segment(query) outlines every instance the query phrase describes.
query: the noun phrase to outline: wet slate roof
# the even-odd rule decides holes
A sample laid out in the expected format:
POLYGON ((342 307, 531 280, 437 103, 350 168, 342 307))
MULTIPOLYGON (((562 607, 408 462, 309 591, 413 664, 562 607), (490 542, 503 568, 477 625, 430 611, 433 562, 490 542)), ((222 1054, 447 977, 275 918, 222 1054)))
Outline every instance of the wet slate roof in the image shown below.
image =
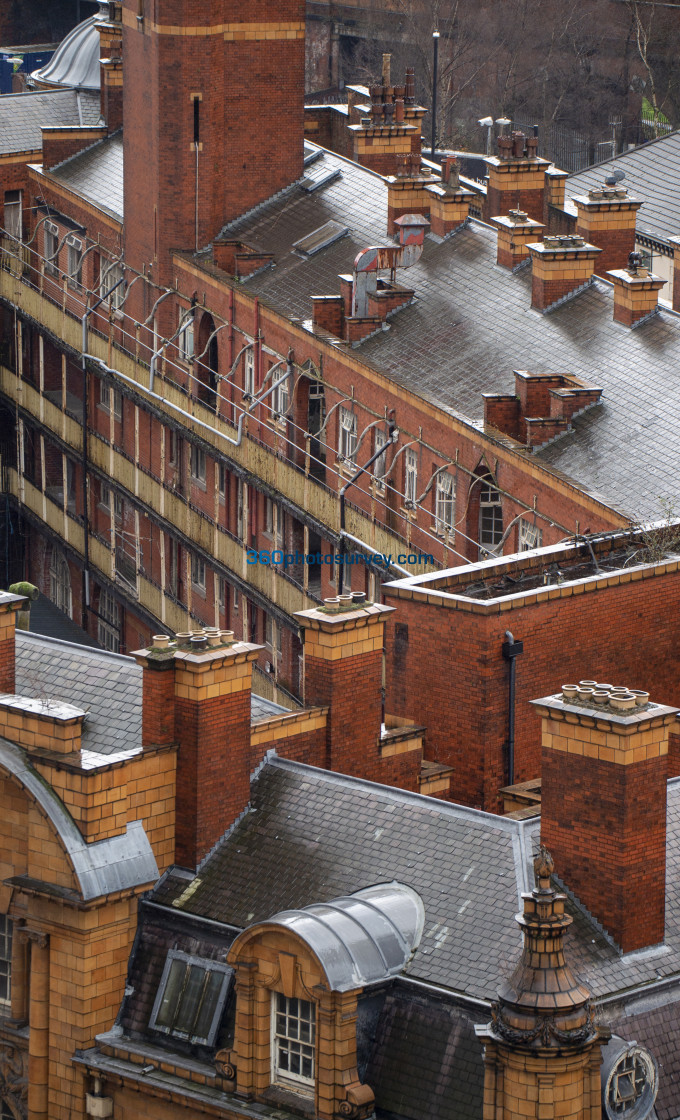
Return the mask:
MULTIPOLYGON (((141 747, 142 671, 133 658, 29 632, 16 631, 16 692, 20 695, 64 701, 87 711, 82 737, 83 749, 107 756, 141 747)), ((287 709, 271 701, 251 694, 251 720, 256 720, 286 713, 287 709)))
POLYGON ((680 1095, 680 1058, 678 1042, 680 1038, 680 988, 674 992, 666 992, 661 996, 631 1004, 621 1016, 607 1016, 607 1022, 613 1033, 627 1040, 634 1041, 648 1049, 656 1059, 659 1071, 659 1089, 655 1109, 657 1120, 675 1120, 680 1113, 678 1102, 680 1095))
POLYGON ((83 727, 83 748, 107 755, 141 747, 141 694, 142 672, 132 658, 17 630, 16 647, 16 694, 65 701, 89 712, 83 727))
POLYGON ((594 187, 601 186, 606 175, 619 169, 625 173, 623 184, 631 194, 645 202, 638 214, 637 229, 654 237, 663 239, 680 234, 680 130, 672 133, 570 176, 566 182, 565 200, 568 204, 573 195, 581 195, 594 187))
POLYGON ((123 141, 122 132, 117 132, 65 161, 47 173, 60 181, 71 190, 88 200, 122 222, 124 205, 123 188, 123 141))
MULTIPOLYGON (((164 878, 154 892, 155 902, 240 928, 265 919, 283 907, 301 907, 378 883, 396 880, 418 891, 426 908, 423 939, 403 974, 481 999, 493 999, 501 977, 507 975, 520 953, 521 937, 512 916, 518 909, 521 891, 528 889, 531 852, 538 833, 538 822, 515 822, 455 805, 323 771, 274 757, 265 764, 252 785, 252 808, 197 872, 198 885, 188 886, 186 876, 164 878)), ((621 957, 594 925, 580 913, 568 938, 568 958, 595 996, 602 996, 680 972, 680 780, 669 783, 669 827, 666 924, 667 944, 663 950, 621 957)))
POLYGON ((377 1106, 383 1113, 416 1119, 426 1116, 434 1120, 477 1120, 481 1117, 484 1073, 481 1046, 474 1033, 474 1023, 488 1021, 488 1015, 483 1012, 474 1017, 456 1004, 433 999, 431 995, 418 997, 398 987, 387 995, 365 1079, 375 1092, 377 1106))
POLYGON ((92 126, 97 124, 101 116, 99 95, 70 89, 5 95, 0 98, 0 154, 41 150, 42 144, 41 126, 92 126))
MULTIPOLYGON (((659 497, 673 498, 680 459, 677 436, 680 429, 680 385, 674 371, 680 357, 680 318, 668 310, 632 331, 614 322, 612 287, 602 280, 545 316, 530 308, 530 269, 513 274, 495 264, 496 232, 475 220, 443 243, 428 236, 420 262, 396 278, 416 289, 416 302, 390 319, 390 330, 364 342, 353 354, 419 395, 478 424, 483 414, 483 392, 514 392, 513 369, 577 374, 603 387, 602 404, 575 420, 573 431, 538 453, 538 460, 568 476, 616 508, 634 516, 652 516, 660 511, 659 497)), ((386 241, 387 191, 382 178, 332 153, 326 152, 305 171, 318 177, 339 169, 342 175, 310 194, 297 186, 227 228, 245 242, 274 254, 275 264, 244 284, 291 318, 311 320, 311 296, 339 293, 338 274, 349 272, 359 249, 386 241), (293 249, 294 243, 332 219, 347 227, 350 233, 307 259, 293 249)))

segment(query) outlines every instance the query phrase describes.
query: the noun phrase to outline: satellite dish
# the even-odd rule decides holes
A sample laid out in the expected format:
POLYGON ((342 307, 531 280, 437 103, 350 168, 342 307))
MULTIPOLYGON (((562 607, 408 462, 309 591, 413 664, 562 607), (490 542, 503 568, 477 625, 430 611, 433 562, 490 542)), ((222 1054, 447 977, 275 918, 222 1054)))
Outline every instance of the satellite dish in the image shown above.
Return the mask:
POLYGON ((615 186, 625 178, 625 174, 622 170, 618 169, 606 176, 605 181, 605 186, 615 186))

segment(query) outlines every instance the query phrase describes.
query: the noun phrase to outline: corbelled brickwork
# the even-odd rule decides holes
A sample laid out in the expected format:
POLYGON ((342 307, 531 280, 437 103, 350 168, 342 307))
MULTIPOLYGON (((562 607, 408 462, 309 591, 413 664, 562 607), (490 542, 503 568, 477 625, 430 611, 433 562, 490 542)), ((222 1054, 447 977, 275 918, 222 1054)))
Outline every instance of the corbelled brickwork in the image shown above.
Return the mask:
POLYGON ((506 214, 513 209, 525 211, 534 221, 541 223, 544 219, 545 174, 550 165, 548 161, 536 158, 523 158, 503 160, 493 156, 486 159, 488 170, 488 181, 485 214, 489 216, 502 214, 506 214))
POLYGON ((184 866, 195 867, 249 803, 250 707, 252 664, 260 647, 241 642, 227 649, 197 654, 176 652, 175 701, 176 732, 178 744, 176 858, 184 866))
POLYGON ((609 704, 599 710, 593 701, 580 704, 565 702, 560 695, 533 701, 542 718, 542 789, 541 838, 555 854, 563 880, 600 922, 624 952, 658 944, 664 940, 665 906, 667 757, 669 726, 675 722, 676 709, 652 704, 632 712, 612 713, 609 704))
POLYGON ((658 294, 666 282, 640 266, 628 269, 619 269, 607 273, 614 285, 614 306, 613 319, 631 328, 658 311, 658 294))
POLYGON ((541 231, 545 228, 543 224, 532 219, 524 211, 514 210, 509 215, 492 217, 491 222, 498 228, 497 263, 502 266, 511 270, 529 258, 528 244, 537 242, 541 236, 541 231))
POLYGON ((583 238, 566 236, 546 237, 542 244, 536 243, 526 244, 532 259, 532 299, 531 306, 541 311, 547 311, 559 301, 590 283, 595 269, 595 261, 601 251, 596 247, 583 242, 583 238))
POLYGON ((572 200, 577 210, 576 233, 602 250, 595 266, 599 276, 603 276, 611 269, 621 269, 626 266, 629 255, 635 248, 636 213, 642 205, 642 201, 634 198, 624 189, 603 188, 591 191, 585 196, 576 196, 572 200))

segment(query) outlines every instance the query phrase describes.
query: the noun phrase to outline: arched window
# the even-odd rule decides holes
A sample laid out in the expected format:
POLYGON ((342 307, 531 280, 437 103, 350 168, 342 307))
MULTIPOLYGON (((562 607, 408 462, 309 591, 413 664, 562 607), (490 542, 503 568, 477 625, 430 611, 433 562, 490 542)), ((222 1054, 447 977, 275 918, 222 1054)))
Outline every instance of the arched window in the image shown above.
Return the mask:
POLYGON ((72 616, 72 599, 70 569, 64 554, 55 549, 52 553, 50 568, 50 600, 71 619, 72 616))
POLYGON ((503 524, 501 500, 501 496, 490 473, 482 478, 480 483, 479 512, 479 543, 481 549, 490 549, 495 547, 499 544, 503 534, 503 524))
POLYGON ((216 410, 218 389, 218 341, 215 332, 215 322, 210 314, 204 314, 201 319, 198 331, 198 344, 196 350, 196 363, 195 368, 197 380, 196 389, 196 394, 199 400, 212 410, 216 410))

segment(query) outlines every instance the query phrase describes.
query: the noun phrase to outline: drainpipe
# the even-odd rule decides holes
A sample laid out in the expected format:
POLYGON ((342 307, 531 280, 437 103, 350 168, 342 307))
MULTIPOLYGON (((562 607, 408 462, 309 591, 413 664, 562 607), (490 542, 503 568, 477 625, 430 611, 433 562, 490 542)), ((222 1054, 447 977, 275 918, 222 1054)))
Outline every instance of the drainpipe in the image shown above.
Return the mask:
POLYGON ((523 653, 523 642, 515 640, 513 635, 508 629, 505 633, 506 640, 502 646, 502 653, 505 660, 509 661, 508 719, 508 735, 507 739, 508 753, 508 785, 514 785, 515 720, 515 704, 516 658, 523 653))
POLYGON ((83 594, 82 622, 83 628, 87 630, 87 615, 90 605, 89 560, 88 479, 89 458, 88 447, 89 411, 89 380, 87 366, 88 319, 126 279, 124 274, 119 281, 94 303, 91 308, 86 309, 82 317, 82 350, 81 365, 83 380, 82 435, 82 480, 83 524, 84 528, 83 547, 84 562, 82 596, 83 594))
MULTIPOLYGON (((340 548, 345 535, 345 499, 347 491, 353 486, 364 472, 382 455, 386 452, 387 444, 377 450, 362 467, 357 470, 349 481, 340 489, 340 548)), ((388 425, 388 442, 395 442, 396 424, 394 420, 389 420, 388 425)), ((338 594, 342 594, 344 586, 344 563, 341 563, 339 573, 338 594)))

